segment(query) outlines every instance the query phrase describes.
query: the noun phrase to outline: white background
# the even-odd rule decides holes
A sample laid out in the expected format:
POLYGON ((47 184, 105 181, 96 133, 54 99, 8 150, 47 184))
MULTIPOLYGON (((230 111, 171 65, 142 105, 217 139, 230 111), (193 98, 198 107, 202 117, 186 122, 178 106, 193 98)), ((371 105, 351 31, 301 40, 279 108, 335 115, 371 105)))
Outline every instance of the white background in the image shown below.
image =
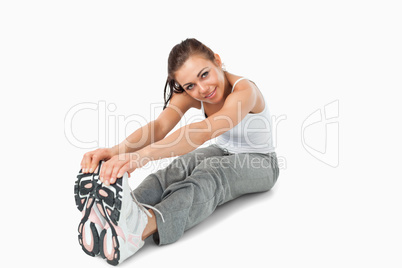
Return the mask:
MULTIPOLYGON (((188 37, 196 37, 220 55, 229 71, 254 80, 266 97, 272 115, 284 119, 277 124, 275 135, 278 155, 282 160, 281 173, 277 184, 271 192, 243 197, 220 208, 208 219, 188 232, 175 244, 159 247, 150 241, 132 258, 123 263, 123 267, 167 266, 184 267, 226 266, 291 267, 401 267, 402 239, 400 153, 401 148, 400 99, 402 66, 401 9, 397 1, 249 1, 1 1, 0 16, 1 160, 2 202, 1 231, 3 248, 1 252, 2 264, 11 267, 45 264, 67 267, 108 266, 101 258, 92 258, 83 253, 77 242, 77 228, 80 216, 73 199, 73 185, 82 155, 88 150, 74 145, 65 135, 65 118, 71 108, 82 103, 106 103, 113 111, 106 111, 110 119, 140 114, 146 121, 152 119, 151 104, 161 103, 166 78, 168 53, 173 46, 188 37), (329 143, 338 145, 336 151, 325 152, 325 121, 306 132, 302 141, 302 124, 311 114, 333 102, 339 103, 339 116, 332 120, 339 129, 339 134, 332 131, 329 143), (312 156, 303 143, 329 154, 336 165, 331 166, 312 156)), ((87 142, 99 139, 97 111, 86 110, 75 117, 70 126, 77 138, 87 142)), ((149 170, 140 170, 133 173, 132 185, 137 185, 149 170)), ((120 139, 125 133, 115 133, 108 122, 110 138, 120 139)), ((134 122, 123 127, 128 133, 136 127, 134 122)), ((102 146, 112 146, 113 140, 102 146)))

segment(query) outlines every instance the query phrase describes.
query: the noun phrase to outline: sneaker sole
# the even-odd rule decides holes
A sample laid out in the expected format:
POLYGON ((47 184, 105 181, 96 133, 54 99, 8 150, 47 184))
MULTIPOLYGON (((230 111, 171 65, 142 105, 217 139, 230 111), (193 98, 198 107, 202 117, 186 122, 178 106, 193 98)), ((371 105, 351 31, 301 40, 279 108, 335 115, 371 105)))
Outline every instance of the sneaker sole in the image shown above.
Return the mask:
POLYGON ((109 264, 114 265, 118 265, 120 258, 120 254, 118 236, 116 229, 120 217, 120 213, 122 205, 123 189, 123 178, 118 178, 115 183, 109 186, 103 186, 96 188, 96 201, 97 207, 101 214, 105 219, 110 230, 111 234, 111 238, 107 236, 107 231, 106 227, 102 232, 101 231, 99 244, 100 254, 102 258, 106 259, 109 264), (110 238, 113 248, 110 253, 107 250, 107 244, 110 238))
POLYGON ((82 173, 82 170, 80 170, 75 183, 74 190, 76 206, 79 211, 83 212, 83 216, 78 227, 78 241, 81 246, 83 251, 90 256, 94 257, 99 254, 99 242, 100 240, 98 231, 94 222, 89 219, 94 204, 96 200, 95 190, 99 187, 100 181, 98 180, 99 176, 99 172, 101 167, 102 162, 100 162, 99 167, 97 173, 82 173), (88 221, 91 240, 92 242, 91 244, 87 244, 85 240, 86 233, 85 232, 85 226, 88 221))

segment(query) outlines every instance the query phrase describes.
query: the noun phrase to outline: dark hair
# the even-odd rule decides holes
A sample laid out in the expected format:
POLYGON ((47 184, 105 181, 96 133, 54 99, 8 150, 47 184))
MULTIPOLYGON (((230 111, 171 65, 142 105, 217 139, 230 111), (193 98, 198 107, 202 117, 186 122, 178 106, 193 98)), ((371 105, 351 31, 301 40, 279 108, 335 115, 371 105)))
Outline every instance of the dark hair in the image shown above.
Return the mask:
POLYGON ((175 80, 174 74, 177 70, 181 68, 184 63, 188 60, 190 56, 196 55, 200 55, 210 60, 215 63, 215 59, 214 52, 208 47, 194 38, 189 38, 174 46, 170 52, 168 60, 168 75, 164 90, 164 105, 163 109, 165 109, 168 103, 172 97, 173 93, 181 93, 185 91, 175 80), (168 85, 170 90, 167 92, 168 85))

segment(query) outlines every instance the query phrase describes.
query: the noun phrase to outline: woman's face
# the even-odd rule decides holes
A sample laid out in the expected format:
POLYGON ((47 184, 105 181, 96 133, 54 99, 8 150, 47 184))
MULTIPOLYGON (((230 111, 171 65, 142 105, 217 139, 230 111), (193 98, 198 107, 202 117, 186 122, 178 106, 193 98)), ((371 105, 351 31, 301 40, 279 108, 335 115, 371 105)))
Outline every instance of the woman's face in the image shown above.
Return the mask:
POLYGON ((225 76, 221 68, 222 64, 218 55, 215 54, 218 66, 211 61, 201 56, 197 55, 191 56, 175 74, 175 81, 180 84, 190 96, 197 100, 210 103, 218 103, 222 101, 224 97, 225 76))

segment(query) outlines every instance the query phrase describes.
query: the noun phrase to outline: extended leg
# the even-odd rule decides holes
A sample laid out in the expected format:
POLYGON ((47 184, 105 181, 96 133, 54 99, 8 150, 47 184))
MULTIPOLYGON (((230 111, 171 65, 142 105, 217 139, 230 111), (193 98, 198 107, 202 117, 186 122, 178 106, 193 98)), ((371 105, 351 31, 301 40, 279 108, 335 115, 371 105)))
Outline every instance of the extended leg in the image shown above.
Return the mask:
POLYGON ((171 185, 177 182, 182 181, 190 175, 196 166, 200 164, 206 158, 214 156, 221 156, 225 154, 223 150, 215 146, 208 146, 210 147, 200 148, 187 154, 179 157, 172 161, 172 163, 167 167, 147 176, 141 184, 134 190, 134 194, 140 203, 148 204, 153 206, 161 202, 164 191, 171 185))
POLYGON ((155 242, 159 244, 167 244, 175 242, 182 236, 184 232, 202 221, 212 214, 216 207, 247 193, 267 191, 272 188, 276 181, 278 174, 276 159, 273 155, 255 154, 238 154, 226 156, 208 158, 201 162, 185 180, 172 184, 164 191, 161 203, 154 206, 164 214, 165 222, 162 222, 159 215, 156 215, 158 232, 154 236, 155 242))

